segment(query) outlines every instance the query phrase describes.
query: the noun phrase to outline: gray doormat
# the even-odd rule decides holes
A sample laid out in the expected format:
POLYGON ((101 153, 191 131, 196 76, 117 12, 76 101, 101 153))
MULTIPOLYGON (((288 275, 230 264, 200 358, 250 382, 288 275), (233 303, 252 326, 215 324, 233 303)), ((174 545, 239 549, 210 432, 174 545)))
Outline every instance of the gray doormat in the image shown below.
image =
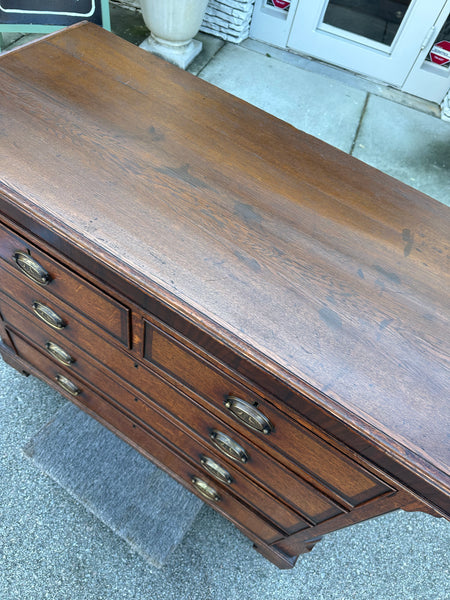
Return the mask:
POLYGON ((201 501, 126 443, 77 407, 69 403, 59 410, 55 417, 25 446, 24 451, 39 467, 124 540, 146 560, 156 567, 161 567, 189 530, 194 519, 203 505, 201 501))

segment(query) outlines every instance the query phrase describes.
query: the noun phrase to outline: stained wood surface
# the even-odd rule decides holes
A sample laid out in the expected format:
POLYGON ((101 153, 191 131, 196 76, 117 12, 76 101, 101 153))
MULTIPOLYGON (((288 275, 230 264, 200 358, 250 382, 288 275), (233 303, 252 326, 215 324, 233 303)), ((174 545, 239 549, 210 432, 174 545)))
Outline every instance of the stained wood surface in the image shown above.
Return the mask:
POLYGON ((386 451, 413 466, 441 486, 448 485, 449 464, 448 345, 449 213, 447 207, 210 85, 130 45, 92 25, 82 25, 1 57, 0 66, 0 156, 2 189, 20 199, 22 207, 141 286, 158 293, 193 319, 248 355, 253 361, 302 390, 304 381, 322 393, 322 404, 335 414, 342 412, 354 426, 385 446, 386 451))

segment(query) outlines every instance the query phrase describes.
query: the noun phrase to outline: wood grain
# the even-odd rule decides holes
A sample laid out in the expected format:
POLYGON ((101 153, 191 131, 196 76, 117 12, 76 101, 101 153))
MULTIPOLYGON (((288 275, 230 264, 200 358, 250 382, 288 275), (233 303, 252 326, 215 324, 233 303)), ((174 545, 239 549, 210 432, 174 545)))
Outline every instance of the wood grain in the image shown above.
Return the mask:
MULTIPOLYGON (((45 210, 57 229, 61 223, 84 234, 85 242, 101 247, 132 273, 139 273, 141 282, 154 279, 169 292, 188 301, 197 310, 247 342, 271 362, 279 364, 367 421, 445 472, 450 457, 442 434, 448 431, 448 411, 438 409, 447 395, 447 295, 443 293, 448 275, 448 212, 443 206, 347 156, 204 83, 183 74, 154 58, 144 68, 149 75, 147 89, 139 90, 88 63, 98 55, 94 45, 77 58, 81 27, 68 38, 54 37, 46 44, 6 56, 2 63, 3 108, 8 116, 3 128, 2 157, 4 181, 45 210), (290 158, 279 168, 279 151, 290 158), (209 119, 204 104, 215 106, 209 119), (227 117, 232 109, 234 116, 229 130, 227 117), (233 123, 239 126, 240 136, 234 136, 233 123), (160 93, 163 83, 171 92, 160 93), (63 51, 53 45, 58 39, 63 51), (440 411, 439 419, 428 417, 440 411)), ((90 27, 97 40, 109 36, 90 27)), ((139 50, 135 51, 138 63, 147 63, 139 50)))
MULTIPOLYGON (((121 420, 113 405, 133 393, 143 399, 133 416, 150 426, 152 411, 161 411, 160 435, 167 419, 189 437, 191 452, 208 444, 211 427, 220 427, 250 449, 255 461, 247 466, 228 464, 266 495, 257 513, 230 500, 229 516, 255 541, 260 551, 281 566, 292 565, 298 553, 309 550, 323 533, 404 505, 450 514, 449 394, 449 211, 445 206, 347 155, 228 94, 132 46, 89 23, 71 28, 32 45, 6 54, 0 59, 0 214, 5 226, 1 240, 3 283, 2 355, 19 368, 48 361, 34 346, 42 347, 42 331, 25 331, 29 301, 39 294, 74 322, 73 335, 56 334, 81 355, 74 372, 103 398, 106 370, 112 374, 111 388, 108 405, 93 399, 92 410, 145 451, 149 440, 128 434, 130 423, 121 420), (234 386, 276 423, 272 440, 264 440, 239 425, 221 405, 234 386), (9 257, 16 240, 52 272, 55 290, 34 290, 30 282, 20 282, 9 257), (313 528, 278 539, 278 520, 286 518, 285 533, 301 525, 289 520, 297 510, 313 528), (106 336, 111 327, 122 340, 132 333, 129 350, 106 336), (282 503, 272 525, 266 522, 274 501, 282 503), (13 357, 12 334, 19 342, 23 358, 13 357)), ((156 457, 185 482, 189 451, 177 459, 155 445, 156 457)))

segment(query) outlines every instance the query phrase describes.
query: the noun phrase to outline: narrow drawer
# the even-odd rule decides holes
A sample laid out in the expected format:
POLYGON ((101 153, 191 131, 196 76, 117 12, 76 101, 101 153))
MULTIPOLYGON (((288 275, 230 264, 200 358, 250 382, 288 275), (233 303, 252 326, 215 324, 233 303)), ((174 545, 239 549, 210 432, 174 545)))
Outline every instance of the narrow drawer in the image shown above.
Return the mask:
MULTIPOLYGON (((9 269, 5 269, 0 266, 0 290, 10 301, 18 304, 36 319, 34 308, 35 302, 49 308, 65 319, 66 325, 68 320, 67 315, 75 315, 79 312, 63 299, 55 295, 49 293, 40 286, 29 285, 13 274, 9 269)), ((99 335, 104 335, 105 329, 97 321, 93 321, 88 318, 89 328, 98 332, 99 335)), ((124 325, 124 335, 119 341, 128 346, 128 325, 124 325)), ((126 313, 125 320, 128 321, 128 309, 124 309, 126 313)), ((111 322, 112 328, 106 333, 110 333, 114 330, 114 326, 111 322)), ((85 317, 84 313, 80 311, 81 318, 85 317)), ((113 338, 118 339, 116 335, 112 335, 113 338)))
MULTIPOLYGON (((4 227, 0 225, 0 257, 4 262, 5 267, 15 273, 19 280, 27 284, 37 293, 49 299, 57 297, 87 317, 98 326, 125 345, 129 345, 129 309, 116 300, 95 287, 4 227)), ((14 284, 12 288, 4 282, 4 272, 2 271, 0 284, 5 292, 11 294, 21 293, 14 284)))
MULTIPOLYGON (((257 484, 265 487, 274 496, 290 506, 311 523, 321 522, 343 512, 336 504, 318 492, 311 486, 297 477, 259 449, 237 434, 229 427, 160 377, 135 363, 123 353, 122 362, 129 365, 132 377, 140 380, 140 388, 148 399, 153 402, 171 416, 171 421, 177 423, 201 444, 217 455, 217 448, 211 439, 211 432, 216 431, 228 436, 247 451, 249 459, 245 465, 237 463, 219 451, 219 458, 229 466, 256 480, 257 484)), ((139 394, 134 395, 118 384, 114 375, 109 376, 96 366, 98 363, 89 359, 73 342, 56 332, 51 336, 35 322, 29 320, 16 309, 3 301, 1 305, 1 311, 8 324, 31 339, 42 352, 48 352, 47 343, 53 343, 71 358, 69 364, 62 362, 62 368, 87 381, 113 398, 124 397, 133 398, 127 405, 130 410, 145 422, 148 426, 153 427, 153 416, 144 410, 143 404, 134 400, 139 394)), ((289 529, 293 524, 283 524, 289 529)), ((112 346, 111 351, 116 352, 112 346)))
POLYGON ((123 412, 119 404, 109 402, 95 392, 82 380, 75 375, 67 373, 19 336, 12 334, 12 339, 20 357, 37 369, 46 379, 77 404, 85 407, 96 416, 105 421, 151 458, 155 459, 179 481, 217 510, 248 531, 256 535, 267 543, 272 543, 283 538, 283 533, 236 498, 230 491, 213 479, 200 467, 192 464, 182 458, 123 412), (204 483, 208 488, 215 490, 217 495, 213 498, 206 497, 199 487, 193 480, 204 483), (63 386, 57 381, 64 381, 63 377, 70 383, 72 392, 67 383, 63 386))
POLYGON ((285 416, 264 398, 263 391, 258 395, 252 392, 239 381, 220 370, 220 366, 207 361, 177 341, 169 332, 146 320, 145 322, 144 357, 153 365, 171 376, 228 416, 233 415, 237 429, 269 453, 274 450, 283 454, 340 498, 353 507, 391 491, 386 484, 318 437, 285 416), (250 421, 253 417, 254 409, 261 415, 261 423, 269 422, 269 432, 259 431, 225 408, 232 401, 236 398, 243 401, 244 410, 250 411, 250 417, 243 416, 250 421))

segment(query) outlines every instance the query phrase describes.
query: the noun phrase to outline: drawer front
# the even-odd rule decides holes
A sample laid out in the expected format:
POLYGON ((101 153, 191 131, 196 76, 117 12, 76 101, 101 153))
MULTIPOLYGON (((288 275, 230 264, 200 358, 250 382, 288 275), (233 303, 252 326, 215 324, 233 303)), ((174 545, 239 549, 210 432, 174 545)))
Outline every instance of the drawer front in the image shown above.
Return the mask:
MULTIPOLYGON (((155 324, 145 320, 144 357, 155 366, 167 373, 229 416, 232 415, 239 430, 266 451, 279 451, 344 501, 353 507, 391 491, 387 485, 335 449, 329 446, 317 436, 287 418, 261 396, 255 394, 235 379, 221 372, 219 368, 196 355, 155 324), (243 410, 255 409, 260 415, 261 423, 269 422, 269 434, 256 430, 226 408, 226 404, 233 404, 236 398, 243 401, 243 410)), ((243 418, 252 419, 252 415, 243 418)))
POLYGON ((152 402, 140 396, 127 393, 122 393, 117 401, 126 412, 144 428, 150 428, 168 444, 185 454, 193 463, 199 476, 214 481, 214 485, 227 490, 242 499, 259 513, 276 525, 287 534, 302 530, 309 527, 308 523, 292 510, 276 499, 245 476, 232 465, 225 463, 220 454, 206 444, 202 444, 195 440, 158 410, 152 402))
MULTIPOLYGON (((219 452, 219 458, 229 466, 253 477, 257 482, 270 490, 273 495, 289 504, 311 523, 321 522, 343 512, 340 508, 334 503, 251 444, 184 394, 166 382, 160 377, 141 367, 127 356, 122 354, 123 364, 130 364, 130 370, 133 377, 140 380, 140 387, 148 398, 170 415, 173 421, 183 427, 205 447, 216 454, 219 452), (219 431, 235 441, 248 452, 249 460, 245 465, 236 463, 223 454, 211 440, 212 431, 219 431)), ((70 364, 62 363, 62 368, 70 370, 75 376, 85 379, 100 390, 105 390, 114 398, 125 394, 124 387, 117 384, 113 375, 107 376, 76 346, 67 337, 63 338, 59 332, 44 328, 34 321, 29 319, 18 310, 3 301, 1 305, 2 315, 10 325, 27 335, 43 352, 48 352, 48 343, 54 344, 71 357, 70 364)), ((132 399, 132 410, 152 428, 153 420, 134 399, 135 395, 127 392, 132 399)), ((111 352, 116 350, 111 346, 111 352)))
POLYGON ((344 512, 339 506, 301 479, 285 468, 205 410, 197 405, 193 405, 191 400, 173 388, 168 390, 163 394, 155 394, 158 403, 171 413, 172 417, 182 419, 183 424, 191 428, 192 435, 197 437, 201 443, 218 452, 224 465, 234 467, 257 482, 257 484, 263 486, 276 497, 296 510, 312 524, 319 523, 344 512), (231 458, 226 448, 237 448, 239 452, 244 451, 246 460, 244 464, 241 459, 231 458), (219 445, 216 444, 219 439, 225 440, 219 445))
MULTIPOLYGON (((39 286, 31 286, 18 279, 14 274, 0 266, 0 293, 11 302, 19 305, 35 319, 39 320, 40 324, 49 325, 51 324, 44 319, 44 315, 38 311, 40 318, 36 312, 35 305, 43 306, 60 316, 63 320, 65 326, 60 330, 66 335, 76 335, 73 327, 74 321, 71 315, 77 315, 76 321, 84 318, 84 313, 80 312, 78 317, 76 310, 63 300, 54 295, 48 293, 39 286)), ((97 331, 96 339, 102 339, 105 330, 95 322, 85 319, 85 330, 97 331)), ((128 333, 124 339, 128 339, 128 333)), ((115 335, 113 338, 117 339, 115 335)))
POLYGON ((82 322, 75 312, 58 300, 53 299, 45 305, 62 320, 64 327, 60 329, 55 329, 39 317, 34 311, 32 298, 36 298, 40 302, 44 303, 44 298, 36 294, 21 295, 20 300, 23 304, 14 301, 0 291, 0 311, 5 322, 31 337, 42 350, 47 342, 56 342, 61 348, 69 344, 74 344, 91 356, 104 364, 120 377, 127 381, 129 375, 139 377, 139 372, 133 373, 139 367, 132 358, 103 338, 90 327, 87 321, 82 322))
POLYGON ((205 444, 199 443, 159 412, 155 408, 149 401, 139 397, 122 396, 121 403, 124 409, 133 414, 135 419, 139 419, 144 427, 151 425, 152 429, 168 443, 181 450, 188 456, 195 466, 199 476, 214 481, 214 485, 227 490, 240 498, 287 534, 302 530, 309 527, 308 523, 296 513, 246 477, 232 465, 225 463, 220 455, 205 444), (227 481, 223 480, 224 473, 227 481))
MULTIPOLYGON (((212 449, 200 444, 180 430, 182 439, 180 447, 189 455, 199 469, 202 476, 206 475, 216 481, 222 482, 224 472, 228 480, 227 486, 248 504, 287 534, 291 534, 310 527, 310 525, 295 512, 263 489, 244 476, 233 465, 225 463, 220 455, 212 449)), ((172 430, 175 428, 168 422, 172 430)))
MULTIPOLYGON (((87 317, 97 325, 122 343, 128 346, 129 342, 129 309, 75 274, 5 228, 0 225, 0 256, 5 267, 13 272, 22 281, 32 287, 35 292, 45 296, 49 299, 56 297, 62 300, 87 317)), ((2 271, 2 288, 8 293, 15 293, 3 283, 4 275, 2 271)))
MULTIPOLYGON (((267 543, 272 543, 285 537, 280 531, 237 499, 228 489, 213 479, 199 466, 186 461, 124 413, 119 403, 110 403, 92 390, 77 375, 64 371, 18 335, 12 334, 11 337, 20 357, 37 369, 63 393, 78 404, 86 407, 92 412, 123 434, 130 441, 159 462, 163 467, 209 504, 240 526, 256 535, 267 543), (218 493, 216 497, 212 498, 205 497, 204 492, 210 489, 199 486, 199 482, 203 482, 218 493), (71 393, 68 382, 76 393, 71 393), (196 484, 192 484, 195 478, 196 484)), ((125 396, 126 402, 130 402, 129 396, 125 396)), ((170 430, 170 424, 165 426, 170 430)), ((301 520, 299 530, 302 525, 301 520)))

